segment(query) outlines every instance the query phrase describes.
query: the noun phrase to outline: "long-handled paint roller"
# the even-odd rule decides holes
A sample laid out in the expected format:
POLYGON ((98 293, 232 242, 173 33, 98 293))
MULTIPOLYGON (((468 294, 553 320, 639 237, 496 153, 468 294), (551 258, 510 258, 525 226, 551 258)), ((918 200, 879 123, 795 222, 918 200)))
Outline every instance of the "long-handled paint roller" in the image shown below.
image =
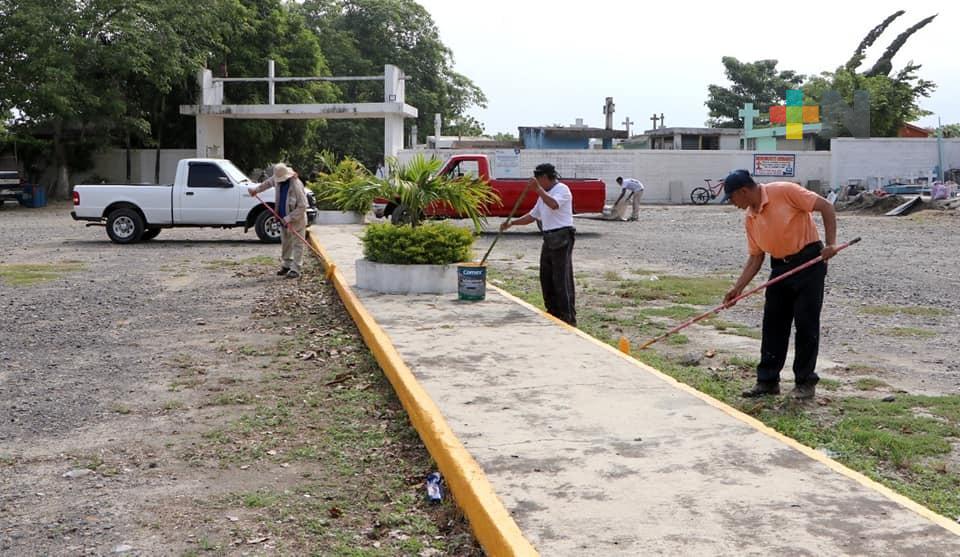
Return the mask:
MULTIPOLYGON (((657 337, 646 342, 638 348, 642 350, 653 344, 670 336, 691 325, 732 306, 740 300, 781 281, 823 260, 822 255, 815 258, 777 277, 768 281, 749 291, 738 296, 732 300, 721 305, 703 314, 693 318, 657 337)), ((837 253, 846 248, 859 242, 861 238, 857 237, 846 243, 839 245, 836 249, 837 253)))
MULTIPOLYGON (((508 223, 512 220, 516 212, 529 189, 526 185, 518 197, 509 214, 506 221, 508 223)), ((503 229, 500 228, 494 240, 489 247, 484 256, 479 264, 482 268, 492 250, 503 233, 503 229)))

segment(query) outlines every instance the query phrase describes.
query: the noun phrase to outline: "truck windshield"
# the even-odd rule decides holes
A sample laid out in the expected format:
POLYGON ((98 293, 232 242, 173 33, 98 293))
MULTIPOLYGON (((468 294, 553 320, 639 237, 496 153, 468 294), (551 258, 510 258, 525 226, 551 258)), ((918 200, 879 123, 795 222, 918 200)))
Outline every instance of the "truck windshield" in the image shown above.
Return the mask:
POLYGON ((221 167, 225 174, 232 180, 237 183, 250 182, 250 179, 230 161, 226 160, 222 162, 221 167))

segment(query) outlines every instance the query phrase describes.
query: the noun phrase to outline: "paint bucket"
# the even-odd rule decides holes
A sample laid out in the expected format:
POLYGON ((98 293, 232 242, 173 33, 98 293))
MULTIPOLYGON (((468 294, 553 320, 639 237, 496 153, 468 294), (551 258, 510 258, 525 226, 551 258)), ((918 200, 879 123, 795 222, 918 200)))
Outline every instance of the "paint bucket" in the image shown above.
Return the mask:
POLYGON ((468 301, 481 301, 485 299, 486 281, 486 267, 477 263, 463 263, 458 265, 457 269, 458 285, 458 296, 459 300, 468 301))

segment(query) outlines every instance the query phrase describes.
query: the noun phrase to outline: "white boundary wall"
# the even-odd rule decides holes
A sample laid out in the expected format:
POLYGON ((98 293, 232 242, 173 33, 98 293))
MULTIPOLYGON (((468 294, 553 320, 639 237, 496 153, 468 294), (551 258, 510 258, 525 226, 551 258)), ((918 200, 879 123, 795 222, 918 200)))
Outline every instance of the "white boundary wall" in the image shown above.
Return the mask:
MULTIPOLYGON (((878 138, 866 139, 838 138, 831 140, 831 155, 830 184, 844 186, 850 179, 858 179, 871 188, 875 188, 879 177, 881 184, 925 178, 935 174, 935 170, 938 165, 938 147, 936 139, 916 138, 907 139, 897 138, 878 138)), ((943 139, 943 159, 944 171, 960 167, 960 139, 943 139)))
MULTIPOLYGON (((746 151, 603 150, 520 150, 520 176, 531 176, 535 166, 544 162, 553 163, 563 177, 600 178, 607 184, 607 200, 615 199, 620 190, 615 180, 618 176, 638 178, 646 186, 643 203, 690 203, 689 194, 693 188, 704 185, 704 178, 715 180, 724 178, 731 170, 741 168, 752 169, 754 152, 746 151)), ((796 154, 797 176, 787 179, 805 185, 810 180, 820 180, 823 185, 828 184, 831 165, 831 153, 826 151, 818 152, 778 152, 778 154, 796 154)), ((494 165, 496 150, 408 150, 399 153, 400 161, 407 161, 417 153, 422 153, 426 156, 434 155, 445 160, 455 154, 486 154, 494 165)), ((759 177, 757 182, 770 182, 778 179, 759 177)), ((494 176, 505 178, 493 168, 494 176)))

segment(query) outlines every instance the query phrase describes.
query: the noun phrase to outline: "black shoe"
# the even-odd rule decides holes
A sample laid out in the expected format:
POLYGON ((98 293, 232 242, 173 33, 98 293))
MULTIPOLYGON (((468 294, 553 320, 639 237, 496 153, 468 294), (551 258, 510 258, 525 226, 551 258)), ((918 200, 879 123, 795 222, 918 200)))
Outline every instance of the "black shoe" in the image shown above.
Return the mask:
POLYGON ((287 275, 290 270, 288 267, 283 267, 276 273, 278 276, 282 276, 287 275))
POLYGON ((799 400, 809 400, 814 398, 816 393, 816 385, 820 379, 815 379, 817 380, 809 381, 803 384, 799 384, 794 387, 789 394, 792 399, 799 400))
POLYGON ((300 278, 301 274, 298 272, 294 270, 290 270, 285 274, 285 278, 291 279, 295 279, 300 278))
POLYGON ((745 398, 754 398, 762 396, 775 395, 780 394, 780 387, 779 383, 758 382, 750 389, 742 392, 741 396, 745 398))

